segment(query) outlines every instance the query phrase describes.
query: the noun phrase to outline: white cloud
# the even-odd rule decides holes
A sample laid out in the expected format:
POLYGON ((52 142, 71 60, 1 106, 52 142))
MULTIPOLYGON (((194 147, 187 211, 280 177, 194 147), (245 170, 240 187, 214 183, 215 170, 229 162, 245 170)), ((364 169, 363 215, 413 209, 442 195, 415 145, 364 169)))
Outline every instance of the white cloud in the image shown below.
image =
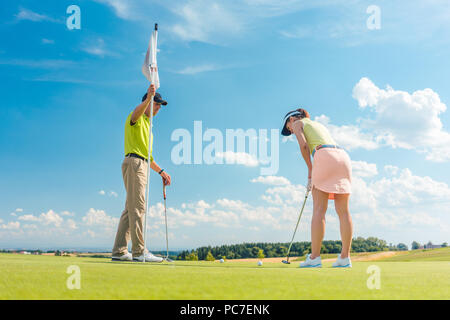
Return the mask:
POLYGON ((106 56, 113 56, 117 55, 107 50, 106 47, 104 39, 100 38, 96 39, 96 40, 92 41, 87 45, 83 46, 81 49, 85 52, 95 56, 101 57, 102 58, 106 56))
POLYGON ((369 43, 373 44, 382 43, 409 43, 420 43, 432 37, 436 40, 436 33, 440 39, 448 38, 448 29, 450 11, 445 0, 435 0, 426 4, 419 0, 401 1, 382 1, 377 3, 381 9, 381 29, 376 31, 369 30, 366 25, 366 19, 370 17, 366 10, 370 3, 365 3, 361 1, 319 1, 304 1, 309 4, 310 8, 317 9, 314 15, 310 16, 308 20, 301 19, 293 25, 283 25, 279 33, 287 39, 309 39, 330 41, 337 40, 339 45, 354 46, 369 43))
POLYGON ((53 40, 44 38, 41 40, 42 44, 53 44, 56 42, 53 40))
POLYGON ((0 60, 0 65, 10 65, 24 67, 40 69, 62 69, 72 67, 78 65, 74 62, 69 60, 53 59, 30 60, 20 59, 14 59, 10 60, 0 60))
POLYGON ((211 0, 190 0, 188 1, 181 1, 176 3, 172 3, 169 8, 174 14, 178 16, 178 22, 171 27, 171 31, 180 38, 185 41, 215 42, 214 35, 218 34, 223 35, 236 35, 243 30, 243 21, 238 18, 240 14, 234 11, 223 2, 211 0))
POLYGON ((390 165, 386 165, 385 167, 384 165, 384 170, 390 175, 395 175, 399 172, 399 168, 395 166, 390 165))
POLYGON ((110 191, 108 195, 111 197, 116 197, 117 199, 118 195, 116 192, 112 191, 110 191))
POLYGON ((114 11, 117 16, 123 19, 132 19, 133 15, 131 5, 132 7, 132 1, 114 0, 94 0, 96 1, 107 5, 111 7, 114 11))
POLYGON ((56 227, 60 227, 63 221, 63 218, 62 218, 56 213, 52 210, 50 210, 46 213, 41 213, 40 217, 39 215, 39 219, 43 224, 47 225, 52 224, 56 227))
POLYGON ((192 75, 205 72, 216 71, 221 69, 223 68, 219 66, 214 64, 202 64, 204 65, 192 66, 188 66, 180 70, 175 72, 176 73, 184 75, 192 75))
POLYGON ((107 194, 109 197, 113 197, 117 198, 118 197, 118 193, 112 190, 107 193, 103 190, 100 190, 98 193, 98 194, 103 196, 107 194))
POLYGON ((375 176, 379 173, 378 172, 376 164, 372 163, 368 163, 364 161, 352 161, 352 173, 354 176, 365 177, 371 177, 375 176))
POLYGON ((19 12, 15 15, 16 19, 20 21, 25 20, 36 22, 48 21, 51 22, 57 22, 57 20, 43 14, 39 14, 28 9, 24 8, 20 8, 19 12))
POLYGON ((440 117, 442 113, 446 111, 446 105, 441 102, 438 94, 431 89, 418 90, 411 94, 405 91, 395 90, 389 86, 385 89, 379 89, 369 78, 363 78, 354 86, 353 95, 362 109, 368 108, 373 112, 374 117, 361 120, 361 126, 370 131, 376 136, 379 143, 395 148, 413 149, 421 153, 426 153, 426 159, 440 162, 450 160, 450 133, 444 129, 440 117))
POLYGON ((31 214, 26 214, 28 215, 23 215, 18 217, 18 220, 29 221, 39 221, 39 218, 31 214))
MULTIPOLYGON (((355 173, 353 179, 350 206, 355 228, 355 236, 376 236, 381 238, 408 241, 424 234, 435 234, 439 240, 450 231, 450 220, 448 216, 448 209, 450 205, 450 187, 445 183, 434 180, 429 177, 414 175, 410 169, 386 165, 380 173, 374 164, 362 161, 354 161, 355 173)), ((248 241, 278 241, 287 231, 291 232, 296 222, 305 194, 305 186, 293 184, 285 177, 256 177, 249 181, 268 185, 259 199, 254 198, 256 205, 243 198, 238 199, 222 198, 211 201, 200 200, 181 204, 179 207, 167 207, 169 231, 177 235, 183 233, 192 239, 197 238, 204 245, 204 240, 198 231, 211 232, 214 242, 221 244, 233 229, 233 242, 248 241), (262 238, 254 239, 255 233, 248 233, 257 230, 262 238)), ((108 215, 105 211, 91 208, 79 222, 72 219, 64 220, 52 210, 38 216, 22 215, 15 221, 0 225, 1 235, 22 232, 22 237, 33 238, 67 235, 70 240, 77 237, 113 240, 119 219, 108 215), (39 221, 42 225, 32 224, 39 221)), ((149 236, 156 241, 163 241, 164 225, 164 207, 161 202, 151 206, 148 222, 149 236)), ((308 240, 312 210, 312 201, 311 196, 306 204, 299 230, 299 239, 308 240)), ((339 239, 338 220, 333 207, 334 202, 330 201, 327 216, 327 238, 339 239)))
POLYGON ((74 230, 78 228, 76 222, 72 219, 68 219, 67 222, 67 227, 72 230, 74 230))
POLYGON ((261 197, 265 201, 273 205, 280 205, 287 204, 291 205, 298 202, 304 198, 306 189, 303 185, 296 185, 290 184, 285 186, 279 186, 268 188, 265 192, 261 197))
POLYGON ((282 136, 282 142, 285 143, 289 141, 290 142, 295 142, 296 140, 294 139, 294 135, 292 134, 288 136, 282 136))
POLYGON ((84 234, 90 236, 88 237, 94 238, 96 237, 96 233, 95 232, 91 230, 87 230, 84 234))
POLYGON ((0 229, 7 230, 16 230, 20 228, 20 222, 10 222, 6 224, 1 224, 0 227, 0 229))
POLYGON ((322 115, 314 118, 314 120, 319 122, 326 126, 330 132, 331 136, 335 139, 336 143, 341 146, 347 150, 351 150, 355 149, 360 148, 368 150, 373 150, 378 148, 379 146, 374 135, 368 132, 363 132, 358 126, 354 125, 344 125, 340 126, 334 125, 330 123, 330 119, 326 115, 322 115))
POLYGON ((105 211, 101 210, 95 210, 94 208, 90 208, 88 212, 86 214, 82 219, 82 220, 87 226, 96 227, 111 228, 115 228, 117 226, 119 219, 114 217, 108 216, 105 211))
POLYGON ((366 110, 370 112, 368 116, 359 118, 356 124, 344 125, 334 125, 326 115, 317 116, 314 120, 323 124, 328 128, 336 143, 348 150, 360 149, 372 150, 382 147, 401 148, 415 151, 426 155, 427 160, 438 162, 450 161, 450 132, 444 129, 440 116, 446 110, 446 106, 440 99, 438 94, 431 89, 420 90, 410 93, 394 89, 389 86, 385 89, 379 89, 369 78, 363 78, 353 87, 353 96, 357 101, 361 110, 366 110))
POLYGON ((390 178, 383 178, 371 184, 371 188, 375 191, 379 200, 383 200, 387 203, 393 206, 409 206, 414 203, 428 203, 436 201, 445 201, 450 203, 450 187, 445 183, 436 181, 426 176, 422 177, 413 175, 410 169, 406 168, 401 170, 397 175, 390 178))
POLYGON ((279 185, 277 186, 284 185, 290 185, 290 181, 287 178, 279 176, 260 176, 257 178, 255 178, 250 181, 253 183, 260 183, 270 185, 279 185))
POLYGON ((22 208, 18 208, 14 211, 17 212, 23 212, 23 209, 22 208))
POLYGON ((239 200, 233 200, 227 199, 223 198, 225 199, 219 199, 216 201, 219 206, 223 208, 234 210, 238 210, 246 208, 250 206, 246 203, 239 200))

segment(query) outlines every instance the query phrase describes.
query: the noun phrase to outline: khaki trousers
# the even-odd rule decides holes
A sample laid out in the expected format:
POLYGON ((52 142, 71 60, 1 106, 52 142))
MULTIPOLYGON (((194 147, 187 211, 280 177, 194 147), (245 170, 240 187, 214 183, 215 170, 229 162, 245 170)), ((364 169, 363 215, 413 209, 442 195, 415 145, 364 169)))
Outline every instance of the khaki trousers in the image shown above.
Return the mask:
POLYGON ((143 254, 145 247, 143 236, 144 232, 145 202, 145 192, 146 190, 148 163, 138 158, 130 157, 126 157, 122 164, 122 173, 125 187, 127 194, 125 208, 121 215, 118 228, 112 253, 113 256, 120 256, 128 252, 128 243, 131 238, 132 246, 132 255, 136 257, 143 254))

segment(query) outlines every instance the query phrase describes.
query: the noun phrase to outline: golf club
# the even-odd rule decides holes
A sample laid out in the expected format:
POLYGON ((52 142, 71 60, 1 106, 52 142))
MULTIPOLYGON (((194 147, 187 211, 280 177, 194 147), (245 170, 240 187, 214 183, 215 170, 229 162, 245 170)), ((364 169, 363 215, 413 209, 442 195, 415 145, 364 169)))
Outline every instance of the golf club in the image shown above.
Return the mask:
POLYGON ((163 191, 164 205, 165 219, 166 237, 166 257, 163 259, 168 262, 173 262, 173 260, 169 258, 168 241, 168 233, 167 218, 166 201, 166 186, 163 182, 163 191))
POLYGON ((299 223, 305 206, 307 198, 309 194, 309 191, 307 191, 305 195, 305 197, 300 213, 295 229, 289 246, 287 254, 287 258, 286 260, 282 260, 282 263, 286 264, 290 264, 289 260, 289 256, 291 248, 299 223))

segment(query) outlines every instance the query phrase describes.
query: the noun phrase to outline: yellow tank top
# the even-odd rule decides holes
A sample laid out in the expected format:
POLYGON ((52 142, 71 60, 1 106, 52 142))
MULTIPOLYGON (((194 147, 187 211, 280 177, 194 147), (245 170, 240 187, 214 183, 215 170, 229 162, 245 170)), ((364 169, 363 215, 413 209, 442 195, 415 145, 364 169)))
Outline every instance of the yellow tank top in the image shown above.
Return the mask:
POLYGON ((308 118, 304 118, 300 120, 303 124, 303 131, 309 147, 311 154, 315 148, 319 145, 328 144, 332 145, 336 145, 336 143, 325 126, 318 122, 312 120, 308 118))

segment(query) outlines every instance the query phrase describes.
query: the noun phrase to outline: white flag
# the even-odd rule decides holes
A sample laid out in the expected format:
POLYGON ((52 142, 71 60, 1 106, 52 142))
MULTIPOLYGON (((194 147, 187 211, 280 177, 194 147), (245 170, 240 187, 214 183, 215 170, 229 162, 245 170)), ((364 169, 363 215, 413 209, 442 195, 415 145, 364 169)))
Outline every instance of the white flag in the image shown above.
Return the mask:
POLYGON ((152 33, 148 48, 142 69, 143 74, 150 82, 154 84, 156 89, 160 88, 159 79, 156 54, 157 56, 157 30, 154 30, 152 33))

